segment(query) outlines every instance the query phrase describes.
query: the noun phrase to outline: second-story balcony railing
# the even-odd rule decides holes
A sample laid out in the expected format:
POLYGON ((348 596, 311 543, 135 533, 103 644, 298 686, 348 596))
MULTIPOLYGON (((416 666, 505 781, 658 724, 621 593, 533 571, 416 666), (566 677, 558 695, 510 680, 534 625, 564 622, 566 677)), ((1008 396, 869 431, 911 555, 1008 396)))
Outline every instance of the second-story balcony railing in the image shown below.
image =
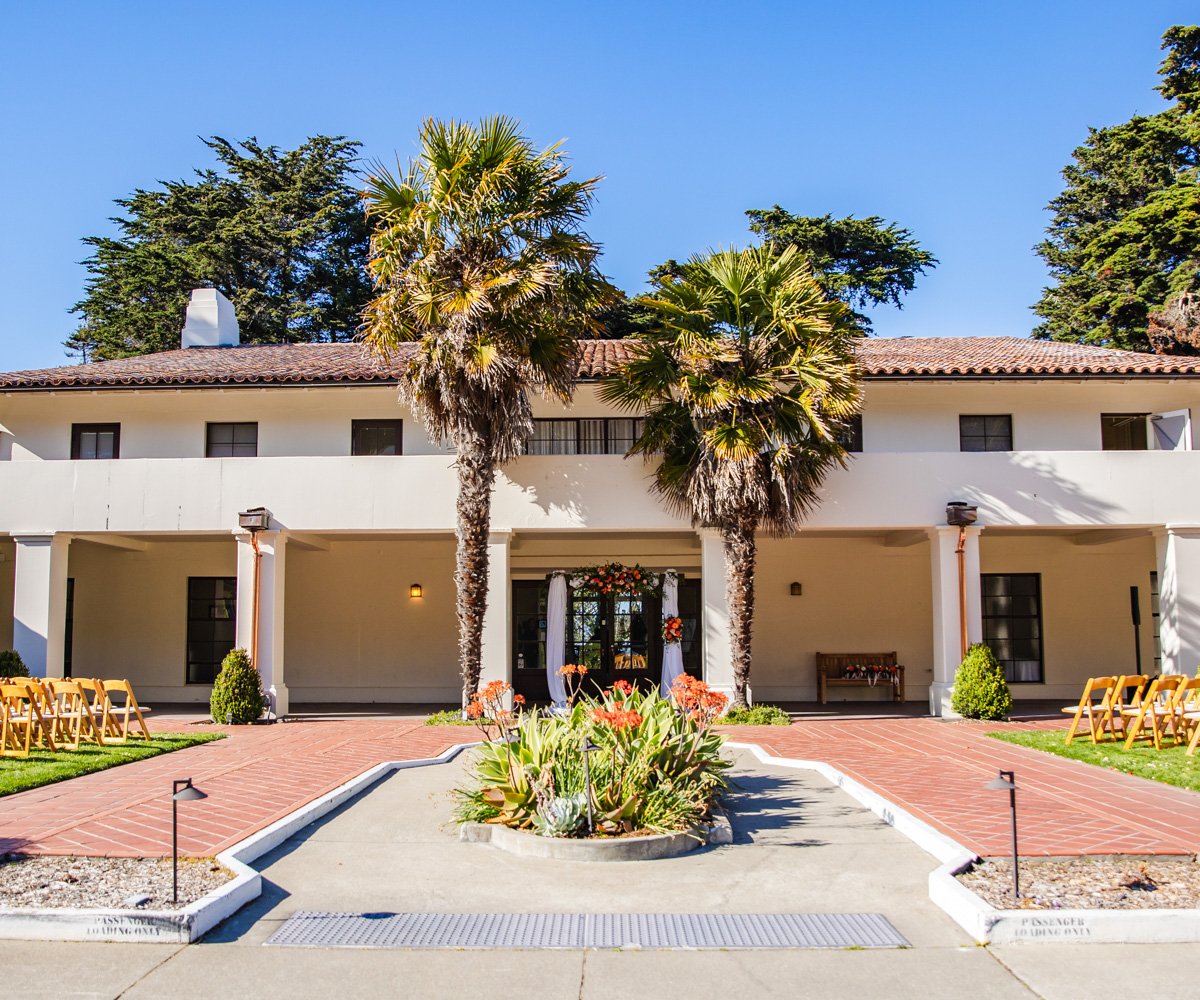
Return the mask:
MULTIPOLYGON (((282 526, 305 531, 452 531, 457 475, 450 455, 396 457, 309 457, 218 459, 124 459, 109 461, 12 461, 0 464, 0 532, 205 532, 233 530, 239 510, 258 505, 269 506, 282 526)), ((935 453, 864 453, 827 477, 823 501, 809 521, 816 528, 910 528, 942 523, 947 500, 966 500, 980 505, 980 523, 1054 526, 1200 524, 1200 452, 1069 452, 935 453)), ((494 527, 520 529, 676 530, 688 525, 668 512, 648 488, 652 465, 618 456, 530 456, 506 466, 497 480, 493 509, 494 527)))

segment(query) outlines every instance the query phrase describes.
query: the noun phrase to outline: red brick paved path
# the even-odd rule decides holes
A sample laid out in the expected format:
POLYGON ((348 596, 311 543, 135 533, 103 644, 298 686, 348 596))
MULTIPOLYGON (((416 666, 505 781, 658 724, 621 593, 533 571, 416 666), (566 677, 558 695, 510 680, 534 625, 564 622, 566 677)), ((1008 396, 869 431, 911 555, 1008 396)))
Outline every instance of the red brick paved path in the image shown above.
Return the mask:
MULTIPOLYGON (((980 854, 1004 854, 1009 850, 1007 796, 981 788, 1002 767, 1017 770, 1022 855, 1195 853, 1200 847, 1200 795, 986 738, 986 726, 910 718, 801 721, 787 728, 743 727, 728 730, 730 736, 782 756, 824 760, 980 854)), ((433 756, 455 743, 473 740, 476 731, 461 727, 430 728, 409 719, 303 720, 267 727, 233 728, 226 739, 0 799, 0 850, 44 854, 163 855, 169 851, 171 779, 191 776, 210 798, 181 805, 181 851, 197 856, 217 853, 380 762, 433 756)), ((156 730, 182 729, 181 721, 160 718, 156 730)))

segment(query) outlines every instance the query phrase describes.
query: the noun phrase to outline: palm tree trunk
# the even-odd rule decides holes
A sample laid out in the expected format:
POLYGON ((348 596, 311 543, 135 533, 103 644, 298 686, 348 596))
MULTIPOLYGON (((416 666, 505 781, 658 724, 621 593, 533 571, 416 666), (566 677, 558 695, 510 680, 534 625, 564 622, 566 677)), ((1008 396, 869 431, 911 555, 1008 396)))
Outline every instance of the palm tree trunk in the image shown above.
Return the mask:
POLYGON ((462 701, 464 708, 479 686, 482 650, 482 633, 487 604, 488 580, 488 544, 491 499, 496 470, 485 443, 477 442, 460 442, 457 460, 458 488, 456 506, 456 568, 455 577, 459 631, 460 670, 463 684, 462 701))
POLYGON ((746 707, 751 665, 751 639, 754 605, 754 581, 756 558, 755 522, 750 520, 723 529, 727 594, 730 628, 730 639, 734 684, 733 707, 746 707))

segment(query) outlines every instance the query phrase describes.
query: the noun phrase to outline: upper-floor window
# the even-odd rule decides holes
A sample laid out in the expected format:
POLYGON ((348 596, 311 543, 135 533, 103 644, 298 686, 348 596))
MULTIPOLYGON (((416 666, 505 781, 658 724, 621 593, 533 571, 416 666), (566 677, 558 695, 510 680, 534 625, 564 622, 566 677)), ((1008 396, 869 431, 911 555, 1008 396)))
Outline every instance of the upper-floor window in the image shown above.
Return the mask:
POLYGON ((351 454, 356 456, 371 455, 402 455, 402 420, 352 420, 352 431, 351 454))
POLYGON ((960 451, 969 452, 1013 451, 1012 424, 1012 415, 960 415, 960 451))
POLYGON ((1101 414, 1102 450, 1148 450, 1148 414, 1142 413, 1101 414))
POLYGON ((256 422, 210 423, 206 424, 206 457, 255 457, 257 453, 257 444, 258 426, 256 422))
POLYGON ((860 454, 863 450, 863 419, 861 414, 854 414, 843 426, 838 435, 838 441, 847 452, 860 454))
POLYGON ((639 418, 557 418, 535 420, 534 433, 527 444, 526 453, 532 455, 566 455, 625 454, 641 434, 644 421, 639 418))
POLYGON ((73 424, 71 432, 71 459, 115 459, 119 457, 120 423, 89 423, 87 424, 73 424))

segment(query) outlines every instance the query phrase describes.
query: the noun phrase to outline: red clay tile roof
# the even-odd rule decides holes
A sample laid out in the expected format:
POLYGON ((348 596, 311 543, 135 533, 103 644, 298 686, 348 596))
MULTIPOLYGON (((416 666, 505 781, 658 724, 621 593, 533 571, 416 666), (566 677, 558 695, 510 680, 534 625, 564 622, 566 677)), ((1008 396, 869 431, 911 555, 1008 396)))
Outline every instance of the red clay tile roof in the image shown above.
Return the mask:
MULTIPOLYGON (((414 347, 407 345, 386 365, 359 343, 252 346, 176 350, 126 359, 0 374, 0 392, 12 390, 262 385, 365 384, 394 382, 414 347)), ((1200 359, 1129 352, 1082 345, 1008 337, 952 337, 944 338, 868 338, 859 347, 860 370, 866 379, 1041 377, 1200 377, 1200 359)), ((586 380, 606 375, 626 356, 624 341, 583 341, 577 377, 586 380)))

